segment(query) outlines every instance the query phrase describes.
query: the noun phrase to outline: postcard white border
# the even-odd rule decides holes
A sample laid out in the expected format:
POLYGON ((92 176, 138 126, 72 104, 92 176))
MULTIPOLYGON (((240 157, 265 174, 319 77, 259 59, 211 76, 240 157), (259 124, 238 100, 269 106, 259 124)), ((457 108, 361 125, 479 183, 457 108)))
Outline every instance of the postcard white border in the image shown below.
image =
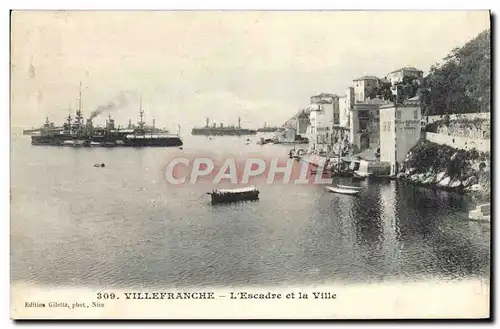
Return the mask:
MULTIPOLYGON (((1 14, 2 22, 2 43, 7 51, 2 52, 3 65, 1 67, 4 79, 4 87, 1 96, 3 107, 3 140, 10 140, 9 96, 9 70, 7 65, 9 58, 8 50, 9 40, 9 9, 149 9, 276 9, 376 9, 380 10, 390 9, 492 9, 495 14, 499 1, 486 1, 482 0, 468 1, 456 1, 452 2, 423 0, 416 2, 408 3, 400 1, 345 1, 339 2, 310 0, 306 1, 283 1, 259 0, 234 2, 230 1, 190 1, 186 0, 182 1, 106 1, 102 0, 80 1, 3 1, 1 14)), ((3 313, 3 324, 10 328, 15 325, 10 319, 10 262, 9 255, 10 245, 8 234, 4 234, 4 250, 1 254, 2 262, 5 265, 2 270, 3 296, 1 300, 3 313)), ((9 193, 7 187, 10 183, 9 174, 10 157, 6 156, 7 161, 2 162, 1 180, 4 185, 1 191, 2 210, 5 228, 5 232, 9 232, 9 193)), ((4 142, 0 146, 3 154, 9 155, 9 144, 4 142)), ((82 327, 99 327, 99 324, 86 324, 82 327)), ((424 323, 420 326, 432 327, 439 325, 424 323)), ((497 115, 495 124, 499 126, 500 116, 497 115)), ((348 324, 336 324, 342 327, 353 326, 348 324)), ((494 32, 496 42, 498 37, 498 32, 494 32)), ((70 327, 69 323, 59 327, 70 327)), ((386 323, 375 326, 385 327, 386 323)), ((169 324, 176 326, 180 324, 169 324)), ((45 324, 46 327, 52 324, 45 324)))

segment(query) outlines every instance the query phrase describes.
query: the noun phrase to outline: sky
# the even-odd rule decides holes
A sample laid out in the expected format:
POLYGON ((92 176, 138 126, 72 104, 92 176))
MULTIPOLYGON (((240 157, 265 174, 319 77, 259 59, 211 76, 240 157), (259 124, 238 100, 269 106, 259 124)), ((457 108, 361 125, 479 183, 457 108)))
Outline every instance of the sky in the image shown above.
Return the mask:
POLYGON ((16 127, 41 126, 46 116, 58 125, 77 108, 81 82, 83 116, 88 117, 95 108, 113 108, 108 104, 119 101, 120 107, 104 112, 93 120, 97 124, 103 124, 110 113, 118 124, 126 125, 129 119, 137 123, 141 98, 147 124, 155 118, 157 126, 176 130, 179 124, 183 130, 204 124, 207 117, 213 122, 236 125, 239 116, 244 127, 256 128, 265 124, 280 125, 299 110, 308 106, 310 96, 323 92, 343 95, 354 79, 364 75, 382 76, 403 66, 415 66, 427 73, 431 65, 442 60, 453 48, 462 45, 490 26, 489 13, 485 11, 334 11, 240 11, 16 11, 11 16, 11 126, 16 127))

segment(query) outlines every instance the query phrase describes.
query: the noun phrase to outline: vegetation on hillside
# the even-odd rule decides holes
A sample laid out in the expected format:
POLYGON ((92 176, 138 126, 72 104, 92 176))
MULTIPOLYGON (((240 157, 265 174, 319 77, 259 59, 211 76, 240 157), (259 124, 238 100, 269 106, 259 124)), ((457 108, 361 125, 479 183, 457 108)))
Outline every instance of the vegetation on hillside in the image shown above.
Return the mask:
POLYGON ((432 186, 438 186, 442 188, 449 188, 460 191, 469 191, 474 193, 480 200, 488 200, 491 189, 490 153, 479 152, 475 149, 467 150, 456 149, 446 145, 441 145, 425 140, 420 140, 412 149, 408 154, 402 166, 401 178, 408 179, 414 183, 432 186), (480 189, 471 189, 474 185, 480 189))
POLYGON ((391 87, 391 82, 384 80, 379 80, 379 87, 374 87, 369 97, 370 99, 376 98, 380 98, 388 101, 393 102, 397 100, 397 103, 402 103, 406 100, 412 98, 416 96, 420 88, 420 86, 417 78, 408 76, 404 76, 402 82, 396 83, 393 89, 397 91, 397 96, 392 92, 391 87))
POLYGON ((491 103, 491 55, 490 30, 488 29, 479 34, 476 38, 466 43, 464 46, 453 49, 449 55, 445 57, 443 63, 438 63, 432 66, 429 73, 424 79, 424 86, 421 99, 422 101, 423 113, 429 115, 440 115, 450 113, 489 112, 491 103))

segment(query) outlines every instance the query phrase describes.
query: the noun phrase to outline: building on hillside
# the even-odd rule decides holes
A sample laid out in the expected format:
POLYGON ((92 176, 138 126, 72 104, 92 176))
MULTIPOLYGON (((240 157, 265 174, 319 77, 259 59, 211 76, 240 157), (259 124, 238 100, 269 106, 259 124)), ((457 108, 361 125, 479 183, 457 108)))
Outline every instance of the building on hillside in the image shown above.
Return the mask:
POLYGON ((380 130, 379 123, 379 114, 380 106, 388 102, 378 98, 374 99, 371 99, 363 103, 356 103, 350 111, 350 123, 349 140, 356 148, 360 152, 370 148, 376 149, 379 145, 380 130))
POLYGON ((309 111, 305 110, 301 111, 297 117, 297 121, 296 128, 297 135, 299 135, 304 138, 304 136, 305 138, 307 133, 307 129, 310 124, 309 115, 309 111))
POLYGON ((310 115, 308 110, 302 110, 298 112, 298 113, 288 120, 283 124, 283 128, 293 129, 295 130, 297 135, 299 135, 304 138, 307 134, 307 129, 310 124, 309 115, 310 115))
POLYGON ((395 175, 410 149, 419 141, 421 134, 421 109, 418 97, 414 97, 399 105, 390 104, 380 105, 380 162, 389 162, 391 167, 391 175, 395 175))
POLYGON ((379 78, 374 76, 364 76, 353 80, 354 96, 354 103, 363 103, 370 98, 370 94, 372 93, 373 89, 379 87, 379 78))
POLYGON ((354 87, 351 86, 347 88, 346 93, 346 106, 348 111, 352 109, 352 108, 355 103, 355 96, 354 87))
POLYGON ((307 137, 314 148, 318 145, 330 145, 332 142, 332 133, 334 125, 340 125, 339 102, 339 95, 322 93, 322 94, 310 97, 310 109, 309 119, 311 128, 310 129, 310 135, 307 137))
POLYGON ((386 79, 391 82, 392 85, 395 85, 397 83, 402 82, 404 77, 415 77, 421 86, 423 83, 423 71, 418 69, 414 67, 404 67, 387 74, 386 79))
POLYGON ((349 115, 348 100, 347 95, 343 96, 339 96, 339 118, 340 116, 339 125, 342 127, 349 128, 349 115))

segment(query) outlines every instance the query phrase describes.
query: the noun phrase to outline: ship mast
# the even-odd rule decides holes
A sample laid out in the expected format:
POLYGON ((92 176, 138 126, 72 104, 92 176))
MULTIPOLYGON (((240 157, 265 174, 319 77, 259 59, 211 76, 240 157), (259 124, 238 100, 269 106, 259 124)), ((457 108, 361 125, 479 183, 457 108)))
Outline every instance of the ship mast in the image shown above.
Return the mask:
POLYGON ((82 90, 81 92, 82 86, 81 82, 80 80, 79 89, 78 107, 76 114, 76 118, 79 125, 81 124, 82 114, 82 90))
POLYGON ((241 124, 241 119, 242 118, 238 117, 238 129, 241 129, 241 125, 240 122, 241 124))
POLYGON ((140 121, 138 123, 141 129, 142 129, 144 125, 143 116, 144 112, 142 108, 142 96, 141 94, 140 101, 140 121))

